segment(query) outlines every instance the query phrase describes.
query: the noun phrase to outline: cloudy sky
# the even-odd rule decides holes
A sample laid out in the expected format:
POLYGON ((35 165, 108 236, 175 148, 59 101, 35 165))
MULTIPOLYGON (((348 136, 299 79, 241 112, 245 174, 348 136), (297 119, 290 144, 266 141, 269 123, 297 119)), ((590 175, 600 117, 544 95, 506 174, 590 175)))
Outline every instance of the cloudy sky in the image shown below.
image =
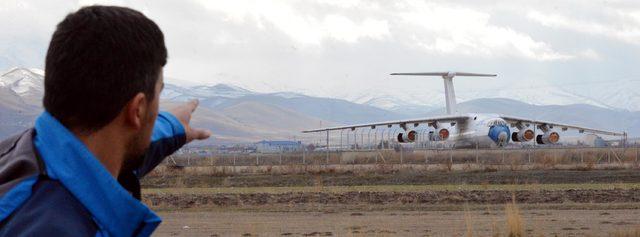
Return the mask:
POLYGON ((495 1, 362 1, 356 0, 252 1, 240 0, 218 1, 209 0, 153 1, 24 1, 0 0, 0 72, 15 66, 42 67, 48 42, 56 24, 67 14, 85 5, 104 4, 128 6, 141 11, 156 22, 164 30, 170 59, 164 71, 170 82, 205 84, 229 83, 264 92, 285 90, 303 92, 315 95, 332 96, 383 90, 412 93, 428 90, 442 90, 442 82, 435 79, 389 77, 390 72, 406 72, 456 70, 500 74, 496 79, 459 79, 456 86, 463 91, 493 88, 563 86, 591 84, 595 85, 640 79, 640 1, 519 1, 515 0, 495 1))

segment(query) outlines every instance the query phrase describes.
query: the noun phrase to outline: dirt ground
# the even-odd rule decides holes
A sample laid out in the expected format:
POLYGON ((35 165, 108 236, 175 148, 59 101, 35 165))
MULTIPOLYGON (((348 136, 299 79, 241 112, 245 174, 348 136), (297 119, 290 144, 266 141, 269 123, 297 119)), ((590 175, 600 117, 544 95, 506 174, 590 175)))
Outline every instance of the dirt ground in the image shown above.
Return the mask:
POLYGON ((568 203, 640 203, 640 189, 585 190, 571 190, 521 190, 517 191, 501 190, 477 190, 443 191, 405 192, 345 192, 341 193, 321 192, 256 193, 216 193, 202 194, 192 193, 176 194, 162 193, 144 194, 144 201, 152 207, 175 209, 218 207, 246 207, 276 205, 312 205, 317 204, 328 205, 366 205, 370 206, 383 205, 410 205, 415 208, 431 205, 454 204, 503 204, 514 200, 519 204, 536 204, 541 203, 548 204, 553 203, 557 204, 568 203))
MULTIPOLYGON (((456 211, 389 211, 355 212, 258 212, 232 211, 160 212, 163 222, 155 233, 154 236, 466 236, 469 231, 475 236, 492 236, 496 234, 504 234, 507 228, 504 209, 498 210, 456 211)), ((640 222, 640 210, 541 210, 521 210, 524 230, 527 236, 605 236, 611 236, 615 232, 637 230, 640 222)))
POLYGON ((355 173, 327 173, 291 174, 287 175, 275 174, 216 175, 190 174, 183 171, 174 171, 162 173, 155 173, 142 179, 142 188, 209 187, 272 187, 295 186, 313 186, 319 183, 325 186, 385 185, 420 185, 443 184, 524 184, 537 183, 541 184, 560 183, 640 183, 640 169, 615 169, 613 170, 499 170, 491 170, 471 172, 457 171, 450 172, 440 171, 423 172, 419 171, 389 172, 355 173))

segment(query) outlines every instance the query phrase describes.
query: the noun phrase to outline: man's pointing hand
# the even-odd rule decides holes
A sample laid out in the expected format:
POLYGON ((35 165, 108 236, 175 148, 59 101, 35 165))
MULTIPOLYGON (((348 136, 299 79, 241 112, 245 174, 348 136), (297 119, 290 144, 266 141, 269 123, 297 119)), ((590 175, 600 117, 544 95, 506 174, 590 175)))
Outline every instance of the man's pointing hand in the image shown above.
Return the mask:
POLYGON ((208 138, 211 136, 211 132, 209 130, 203 129, 194 128, 190 126, 190 122, 191 116, 196 109, 199 103, 198 99, 194 99, 186 103, 173 108, 168 111, 175 116, 182 124, 185 129, 186 137, 186 142, 188 143, 194 140, 203 140, 208 138))

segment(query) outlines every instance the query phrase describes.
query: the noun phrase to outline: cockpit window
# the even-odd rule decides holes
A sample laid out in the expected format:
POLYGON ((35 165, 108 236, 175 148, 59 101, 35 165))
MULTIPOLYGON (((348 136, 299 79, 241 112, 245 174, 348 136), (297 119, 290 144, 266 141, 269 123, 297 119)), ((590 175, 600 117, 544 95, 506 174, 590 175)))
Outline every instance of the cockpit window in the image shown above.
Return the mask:
POLYGON ((486 123, 488 127, 494 126, 497 125, 507 125, 507 124, 504 120, 500 119, 493 119, 486 122, 486 123))

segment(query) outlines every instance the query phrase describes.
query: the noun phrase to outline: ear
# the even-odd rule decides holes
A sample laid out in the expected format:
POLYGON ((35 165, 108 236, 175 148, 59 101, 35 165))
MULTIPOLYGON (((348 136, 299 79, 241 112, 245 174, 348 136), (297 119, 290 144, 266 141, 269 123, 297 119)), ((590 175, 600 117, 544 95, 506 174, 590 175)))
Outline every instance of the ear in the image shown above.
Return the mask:
POLYGON ((148 102, 149 102, 144 93, 138 93, 132 98, 124 109, 125 123, 130 126, 137 130, 142 128, 142 126, 145 121, 147 115, 146 115, 148 107, 148 102))

